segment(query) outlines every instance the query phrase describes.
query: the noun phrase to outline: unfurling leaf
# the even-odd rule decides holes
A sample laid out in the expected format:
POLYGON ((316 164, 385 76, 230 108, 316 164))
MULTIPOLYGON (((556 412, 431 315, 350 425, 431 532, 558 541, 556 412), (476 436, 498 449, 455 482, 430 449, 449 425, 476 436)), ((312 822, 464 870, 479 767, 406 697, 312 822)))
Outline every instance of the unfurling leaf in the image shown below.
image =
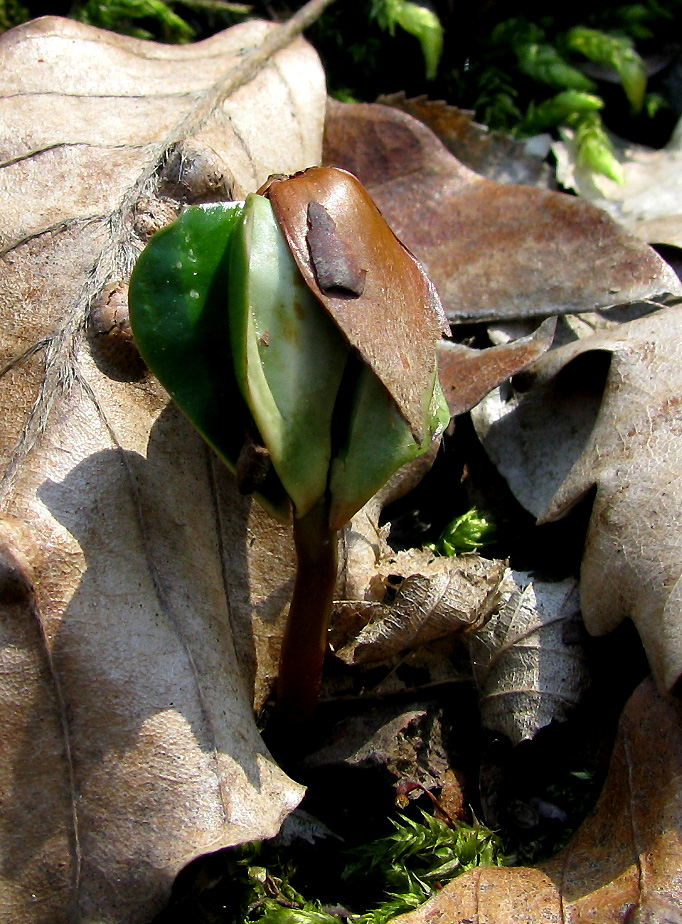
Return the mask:
POLYGON ((435 545, 437 551, 449 557, 459 554, 474 551, 494 541, 496 528, 495 523, 491 515, 484 514, 475 508, 472 509, 454 519, 443 531, 435 545))

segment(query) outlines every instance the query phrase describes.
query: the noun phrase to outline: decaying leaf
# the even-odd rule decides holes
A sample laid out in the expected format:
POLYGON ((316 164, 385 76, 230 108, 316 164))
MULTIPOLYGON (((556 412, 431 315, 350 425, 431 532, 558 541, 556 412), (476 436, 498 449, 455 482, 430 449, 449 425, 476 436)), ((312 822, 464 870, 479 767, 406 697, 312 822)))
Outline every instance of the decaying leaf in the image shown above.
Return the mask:
POLYGON ((680 122, 667 145, 661 149, 655 149, 613 138, 614 147, 625 178, 622 184, 600 175, 596 175, 580 164, 572 131, 566 129, 561 140, 552 146, 557 159, 557 175, 562 185, 576 190, 579 194, 605 210, 630 231, 647 242, 682 247, 682 122, 680 122))
MULTIPOLYGON (((515 453, 513 432, 527 426, 534 413, 541 415, 534 439, 525 443, 529 465, 508 467, 505 474, 514 490, 529 498, 544 522, 560 516, 596 486, 596 492, 581 570, 581 602, 584 621, 591 634, 603 634, 615 628, 624 617, 631 617, 637 626, 655 677, 662 688, 672 689, 682 672, 682 634, 680 630, 680 575, 682 568, 679 552, 680 501, 678 469, 682 430, 679 395, 682 390, 681 346, 682 307, 675 306, 596 334, 548 353, 533 368, 538 387, 519 400, 517 410, 505 416, 501 427, 511 438, 506 451, 515 453), (581 410, 575 412, 576 441, 565 443, 560 432, 541 433, 542 428, 557 411, 555 383, 564 382, 563 403, 567 410, 582 403, 583 394, 571 394, 566 384, 577 380, 570 374, 582 364, 583 377, 590 361, 611 357, 602 400, 592 404, 593 423, 590 427, 581 410), (549 458, 559 444, 568 455, 562 470, 535 463, 533 444, 540 460, 549 458)), ((495 452, 504 452, 505 439, 499 431, 495 452)))
POLYGON ((534 333, 500 345, 481 350, 443 339, 437 346, 437 352, 440 381, 451 415, 455 416, 470 410, 494 388, 502 382, 519 372, 543 354, 551 346, 557 319, 551 318, 543 322, 534 333))
POLYGON ((167 47, 113 35, 66 20, 47 18, 19 27, 0 38, 2 273, 1 501, 2 705, 0 784, 5 810, 0 842, 0 918, 23 922, 147 922, 164 901, 177 870, 199 853, 273 834, 302 793, 272 762, 257 733, 252 708, 255 673, 259 700, 273 657, 268 638, 285 608, 293 569, 289 534, 237 494, 232 476, 218 463, 155 381, 137 363, 101 346, 126 334, 118 312, 130 267, 152 231, 171 220, 183 203, 206 201, 255 189, 271 172, 300 170, 319 158, 324 101, 324 77, 316 54, 301 40, 287 46, 226 98, 278 28, 258 21, 239 26, 196 45, 167 47))
POLYGON ((474 113, 464 110, 441 101, 429 100, 426 96, 408 100, 403 92, 379 97, 378 103, 400 109, 427 125, 461 163, 478 174, 498 182, 518 184, 547 188, 551 186, 549 165, 545 162, 551 141, 551 136, 544 135, 522 140, 496 130, 491 130, 474 121, 474 113))
POLYGON ((337 604, 336 609, 343 614, 351 611, 365 623, 356 637, 334 653, 349 665, 383 660, 409 648, 458 632, 475 630, 489 619, 499 600, 499 586, 505 569, 504 562, 484 559, 474 553, 451 558, 440 557, 425 550, 413 549, 387 556, 379 562, 371 586, 376 601, 359 601, 337 604), (382 602, 388 590, 396 595, 390 603, 382 602))
POLYGON ((679 770, 682 759, 682 710, 678 701, 657 693, 650 680, 639 687, 630 700, 621 719, 608 776, 598 804, 571 841, 555 858, 535 868, 480 867, 452 881, 436 896, 415 911, 395 919, 400 924, 426 924, 435 920, 454 922, 494 922, 498 924, 554 924, 558 922, 616 924, 624 921, 651 924, 676 923, 682 920, 682 819, 679 770))
POLYGON ((589 679, 582 640, 584 631, 580 618, 577 581, 573 579, 551 582, 533 580, 529 574, 507 571, 500 588, 501 602, 499 610, 486 625, 470 633, 469 642, 475 679, 478 687, 482 725, 506 735, 514 744, 530 737, 554 719, 563 719, 579 701, 589 679))
POLYGON ((325 129, 325 163, 345 167, 361 179, 398 237, 421 261, 434 282, 449 318, 457 321, 541 316, 592 309, 680 291, 679 280, 667 264, 651 249, 624 231, 600 209, 576 198, 541 189, 501 184, 481 177, 458 162, 427 127, 405 113, 377 104, 344 104, 330 101, 325 129))

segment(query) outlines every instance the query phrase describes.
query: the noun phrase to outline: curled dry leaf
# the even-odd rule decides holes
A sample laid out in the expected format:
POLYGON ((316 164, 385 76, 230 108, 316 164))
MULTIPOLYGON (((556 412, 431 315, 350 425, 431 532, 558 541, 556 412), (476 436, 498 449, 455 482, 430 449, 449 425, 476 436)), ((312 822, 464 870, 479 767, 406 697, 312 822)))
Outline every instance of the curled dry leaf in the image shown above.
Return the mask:
POLYGON ((548 188, 551 184, 551 173, 545 158, 550 146, 551 136, 547 135, 521 140, 497 130, 491 130, 474 121, 474 113, 440 101, 429 100, 426 96, 408 99, 403 92, 379 97, 378 103, 400 109, 427 125, 453 155, 464 165, 480 175, 499 182, 548 188))
POLYGON ((474 630, 469 637, 469 645, 479 697, 481 717, 484 727, 503 733, 515 744, 530 737, 554 719, 564 719, 572 707, 578 703, 589 681, 589 676, 582 641, 584 630, 580 617, 577 581, 571 578, 560 582, 536 582, 526 573, 507 571, 500 590, 502 600, 499 610, 485 626, 474 630))
POLYGON ((227 98, 235 76, 278 35, 277 27, 253 21, 195 45, 164 47, 50 17, 22 26, 0 38, 2 254, 1 510, 2 741, 0 767, 4 820, 0 836, 0 918, 26 923, 72 921, 147 922, 164 901, 177 870, 201 852, 273 834, 302 793, 272 762, 257 733, 251 706, 258 669, 256 698, 264 696, 263 677, 274 664, 270 638, 289 598, 293 566, 289 534, 237 494, 233 480, 141 366, 100 347, 101 340, 126 338, 119 294, 137 255, 152 231, 171 220, 184 202, 210 200, 255 189, 271 172, 298 170, 319 159, 325 82, 316 54, 301 40, 287 46, 227 98))
POLYGON ((596 492, 581 568, 581 605, 587 630, 597 635, 611 631, 627 616, 635 622, 658 684, 671 690, 682 673, 681 593, 679 460, 682 431, 679 396, 682 389, 681 337, 682 308, 678 305, 593 335, 544 355, 533 368, 536 387, 514 402, 515 408, 483 435, 484 445, 492 444, 495 455, 521 458, 521 465, 507 465, 503 471, 513 490, 544 522, 560 516, 595 487, 596 492), (603 397, 591 390, 587 416, 582 386, 595 359, 603 371, 605 359, 610 360, 603 397), (562 406, 568 412, 562 425, 555 428, 553 421, 562 406), (525 430, 524 455, 519 453, 515 434, 525 430), (571 393, 570 383, 577 384, 578 390, 571 393))
POLYGON ((384 660, 402 651, 455 633, 478 628, 489 619, 499 600, 499 587, 505 568, 504 562, 484 559, 476 554, 448 558, 437 556, 425 550, 412 549, 385 557, 378 565, 371 586, 376 601, 360 601, 336 604, 335 610, 347 619, 351 614, 365 623, 355 638, 334 653, 349 665, 384 660), (381 602, 388 592, 396 594, 390 603, 381 602))
POLYGON ((538 358, 551 346, 557 319, 551 318, 544 321, 533 334, 496 346, 480 350, 450 341, 442 341, 437 347, 439 374, 442 388, 452 417, 467 412, 502 382, 521 371, 538 358))
POLYGON ((549 315, 584 310, 682 291, 676 275, 652 249, 628 234, 601 210, 577 198, 541 189, 501 184, 481 177, 458 162, 426 126, 401 111, 374 104, 346 104, 330 101, 325 132, 325 162, 346 168, 359 177, 398 236, 421 261, 435 284, 449 318, 458 321, 549 315))
POLYGON ((398 924, 426 924, 435 920, 490 922, 497 924, 580 924, 591 921, 607 924, 658 922, 679 922, 682 918, 682 804, 679 767, 682 761, 682 709, 678 701, 658 693, 648 680, 633 694, 622 716, 605 786, 596 807, 567 846, 555 858, 534 868, 482 867, 468 872, 445 886, 440 893, 413 912, 395 919, 398 924))

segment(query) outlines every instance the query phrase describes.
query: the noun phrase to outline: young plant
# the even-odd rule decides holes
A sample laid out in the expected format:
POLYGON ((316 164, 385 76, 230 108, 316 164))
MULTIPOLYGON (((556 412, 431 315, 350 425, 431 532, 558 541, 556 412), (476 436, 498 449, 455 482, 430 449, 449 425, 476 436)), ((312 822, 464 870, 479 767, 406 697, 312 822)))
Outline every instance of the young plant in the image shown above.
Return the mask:
POLYGON ((292 519, 298 569, 283 642, 277 690, 279 724, 291 735, 310 722, 317 702, 336 575, 338 531, 399 467, 428 450, 450 419, 438 382, 435 347, 445 321, 437 294, 417 260, 401 245, 358 180, 341 169, 315 167, 287 179, 275 178, 245 202, 189 207, 176 223, 156 234, 138 261, 130 285, 130 319, 141 355, 193 424, 232 470, 243 493, 252 493, 278 520, 292 519))

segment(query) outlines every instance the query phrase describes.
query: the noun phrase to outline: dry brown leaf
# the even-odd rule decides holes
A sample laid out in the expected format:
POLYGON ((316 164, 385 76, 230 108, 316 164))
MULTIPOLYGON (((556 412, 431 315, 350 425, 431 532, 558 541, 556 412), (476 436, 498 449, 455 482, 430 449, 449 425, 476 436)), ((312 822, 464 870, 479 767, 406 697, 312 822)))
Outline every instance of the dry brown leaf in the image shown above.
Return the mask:
POLYGON ((628 616, 636 623, 656 679, 663 689, 671 689, 682 673, 682 633, 680 629, 680 576, 682 568, 679 551, 680 499, 678 470, 682 430, 679 395, 682 390, 681 346, 682 306, 675 306, 594 334, 544 355, 526 375, 536 386, 507 402, 508 408, 496 423, 485 422, 477 412, 479 434, 519 499, 543 521, 559 517, 596 486, 596 492, 581 570, 581 602, 584 622, 593 635, 609 632, 628 616), (593 372, 603 382, 604 358, 610 358, 605 390, 599 393, 588 385, 593 372))
POLYGON ((226 99, 232 76, 278 33, 275 26, 253 21, 195 45, 169 47, 117 36, 70 21, 48 18, 21 26, 0 38, 2 259, 1 520, 0 599, 2 610, 0 790, 5 808, 0 843, 0 918, 27 923, 148 921, 164 902, 177 870, 200 853, 274 833, 302 794, 271 760, 257 733, 252 710, 254 676, 259 666, 258 699, 272 662, 271 639, 289 594, 293 554, 288 534, 235 492, 233 480, 127 349, 123 284, 148 234, 172 218, 183 203, 239 195, 259 185, 271 172, 300 170, 320 158, 325 78, 315 52, 300 39, 287 47, 226 99))
POLYGON ((479 697, 482 725, 504 734, 515 744, 534 735, 554 719, 564 719, 578 702, 590 680, 583 643, 584 630, 580 618, 577 581, 571 578, 558 582, 537 581, 524 573, 507 571, 499 590, 501 597, 500 609, 484 627, 475 629, 469 637, 469 645, 479 697))
POLYGON ((552 344, 557 319, 551 318, 543 322, 534 333, 507 343, 481 350, 450 341, 444 340, 437 344, 437 351, 440 382, 452 417, 464 413, 472 408, 494 388, 502 382, 519 372, 542 355, 552 344))
POLYGON ((552 137, 548 135, 522 140, 496 130, 491 130, 474 121, 474 113, 440 101, 431 100, 424 96, 410 99, 402 92, 379 97, 378 103, 400 109, 427 125, 460 162, 478 174, 498 182, 518 184, 548 188, 551 184, 550 168, 545 159, 552 137), (535 147, 540 147, 541 153, 535 153, 535 147))
POLYGON ((680 793, 680 767, 682 763, 682 709, 678 701, 658 694, 649 680, 634 693, 622 716, 606 783, 594 812, 587 818, 567 847, 551 860, 534 868, 483 867, 469 872, 445 886, 440 893, 415 911, 395 919, 396 924, 430 924, 439 920, 452 924, 485 924, 623 924, 678 924, 682 919, 682 799, 680 793))
POLYGON ((505 562, 485 559, 476 554, 448 558, 437 556, 427 550, 412 549, 384 556, 377 564, 371 586, 376 601, 359 601, 336 604, 335 610, 347 619, 350 611, 364 623, 357 635, 334 653, 349 665, 385 660, 400 652, 457 632, 474 631, 489 619, 499 600, 499 586, 505 570, 505 562), (382 602, 388 588, 395 591, 394 599, 389 603, 382 602))
POLYGON ((496 183, 477 175, 454 159, 428 128, 405 113, 377 104, 346 104, 330 101, 325 129, 325 162, 346 168, 362 180, 398 237, 421 261, 434 282, 449 317, 457 321, 547 315, 585 310, 682 291, 676 275, 653 250, 624 231, 600 209, 576 198, 545 190, 496 183))
POLYGON ((682 432, 680 397, 682 390, 682 307, 676 306, 564 347, 538 363, 537 372, 541 378, 554 375, 567 363, 590 350, 608 351, 612 356, 605 391, 596 423, 583 452, 552 500, 542 519, 557 518, 596 485, 596 493, 581 569, 581 598, 584 621, 591 634, 603 634, 616 627, 623 618, 630 616, 636 624, 656 680, 664 689, 671 689, 682 673, 681 589, 679 460, 682 432))

